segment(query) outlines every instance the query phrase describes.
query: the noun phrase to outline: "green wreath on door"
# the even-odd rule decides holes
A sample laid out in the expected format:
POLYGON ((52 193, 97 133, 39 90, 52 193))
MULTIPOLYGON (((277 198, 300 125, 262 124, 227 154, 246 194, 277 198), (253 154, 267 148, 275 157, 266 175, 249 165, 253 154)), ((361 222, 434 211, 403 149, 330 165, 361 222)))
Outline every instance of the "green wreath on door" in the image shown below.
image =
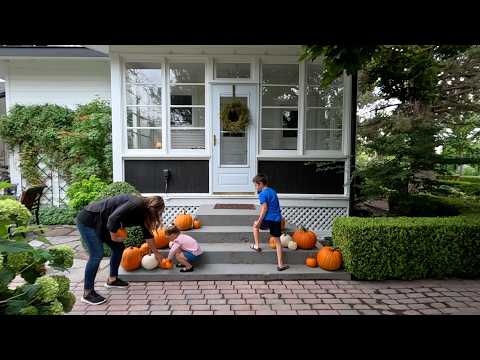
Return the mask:
POLYGON ((232 133, 245 131, 248 126, 250 119, 250 115, 248 107, 235 97, 235 89, 233 89, 233 101, 223 107, 220 118, 222 126, 222 130, 225 131, 234 132, 232 133))

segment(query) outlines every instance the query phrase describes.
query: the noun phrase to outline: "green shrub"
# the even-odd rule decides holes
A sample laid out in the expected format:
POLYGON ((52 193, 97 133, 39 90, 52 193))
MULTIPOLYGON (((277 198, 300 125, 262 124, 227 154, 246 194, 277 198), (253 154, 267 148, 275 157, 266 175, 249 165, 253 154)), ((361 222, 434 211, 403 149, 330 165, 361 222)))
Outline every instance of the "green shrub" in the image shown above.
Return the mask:
POLYGON ((345 270, 351 273, 356 279, 367 280, 440 278, 449 277, 476 277, 480 275, 480 216, 459 216, 442 218, 409 218, 405 217, 393 218, 372 218, 340 217, 335 219, 333 227, 333 244, 341 249, 344 263, 345 270))
POLYGON ((455 188, 460 191, 466 194, 466 195, 475 196, 480 196, 480 182, 469 182, 465 181, 447 180, 441 180, 436 182, 439 186, 444 185, 455 188))
POLYGON ((40 224, 47 225, 75 225, 75 218, 78 212, 75 210, 68 207, 63 208, 54 206, 46 207, 41 206, 39 210, 39 216, 40 224))
POLYGON ((438 179, 441 180, 459 181, 464 182, 476 183, 480 184, 480 176, 458 176, 450 175, 446 175, 444 176, 438 176, 438 179))
POLYGON ((2 199, 0 202, 0 223, 11 224, 17 224, 20 226, 24 226, 28 224, 32 216, 28 209, 18 201, 11 199, 2 199))
POLYGON ((96 200, 101 200, 110 197, 123 194, 131 194, 140 195, 140 193, 135 187, 130 184, 126 182, 113 182, 105 187, 101 192, 100 191, 95 199, 96 200))
POLYGON ((76 182, 72 183, 69 187, 67 191, 67 195, 69 199, 68 206, 75 210, 79 211, 97 198, 98 194, 107 188, 107 184, 93 174, 89 179, 76 182))
POLYGON ((452 216, 459 215, 460 213, 459 209, 449 203, 444 201, 442 198, 425 194, 404 194, 394 193, 389 198, 389 210, 390 214, 398 216, 430 217, 441 216, 452 216))

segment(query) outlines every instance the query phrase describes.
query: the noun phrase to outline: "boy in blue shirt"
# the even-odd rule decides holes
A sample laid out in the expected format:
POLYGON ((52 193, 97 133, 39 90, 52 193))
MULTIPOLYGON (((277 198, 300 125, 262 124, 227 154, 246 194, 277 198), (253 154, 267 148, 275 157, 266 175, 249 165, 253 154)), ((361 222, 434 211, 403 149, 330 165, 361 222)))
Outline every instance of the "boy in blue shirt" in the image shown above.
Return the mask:
POLYGON ((273 189, 267 186, 268 182, 266 176, 262 174, 258 174, 253 179, 257 193, 259 194, 259 200, 261 205, 259 217, 253 224, 253 231, 255 243, 250 245, 251 248, 256 251, 261 251, 259 244, 260 229, 265 230, 269 229, 271 235, 274 239, 276 243, 277 261, 277 270, 282 271, 288 269, 290 266, 283 264, 283 257, 282 248, 280 240, 281 232, 281 211, 277 194, 273 189))

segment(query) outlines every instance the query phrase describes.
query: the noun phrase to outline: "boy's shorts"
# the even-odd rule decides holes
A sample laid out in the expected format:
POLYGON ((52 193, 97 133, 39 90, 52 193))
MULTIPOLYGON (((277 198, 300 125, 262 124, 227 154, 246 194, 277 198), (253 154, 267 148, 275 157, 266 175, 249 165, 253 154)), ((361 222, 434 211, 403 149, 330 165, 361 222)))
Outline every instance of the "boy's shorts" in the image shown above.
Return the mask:
POLYGON ((276 237, 280 237, 281 235, 281 222, 279 222, 268 220, 263 220, 260 226, 260 229, 265 230, 269 229, 270 233, 271 236, 276 237))
POLYGON ((192 253, 188 251, 183 251, 183 254, 188 261, 189 262, 191 263, 198 259, 200 255, 195 255, 192 253))

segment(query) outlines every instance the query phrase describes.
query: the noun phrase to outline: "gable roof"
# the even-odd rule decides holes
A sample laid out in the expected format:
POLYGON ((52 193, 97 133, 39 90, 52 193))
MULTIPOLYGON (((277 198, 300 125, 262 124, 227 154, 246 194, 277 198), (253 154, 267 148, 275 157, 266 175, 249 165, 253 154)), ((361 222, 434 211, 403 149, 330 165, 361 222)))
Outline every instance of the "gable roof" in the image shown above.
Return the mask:
POLYGON ((100 58, 108 58, 108 55, 95 50, 83 47, 58 47, 54 46, 38 47, 0 46, 0 58, 13 57, 58 57, 67 58, 71 57, 100 58))

